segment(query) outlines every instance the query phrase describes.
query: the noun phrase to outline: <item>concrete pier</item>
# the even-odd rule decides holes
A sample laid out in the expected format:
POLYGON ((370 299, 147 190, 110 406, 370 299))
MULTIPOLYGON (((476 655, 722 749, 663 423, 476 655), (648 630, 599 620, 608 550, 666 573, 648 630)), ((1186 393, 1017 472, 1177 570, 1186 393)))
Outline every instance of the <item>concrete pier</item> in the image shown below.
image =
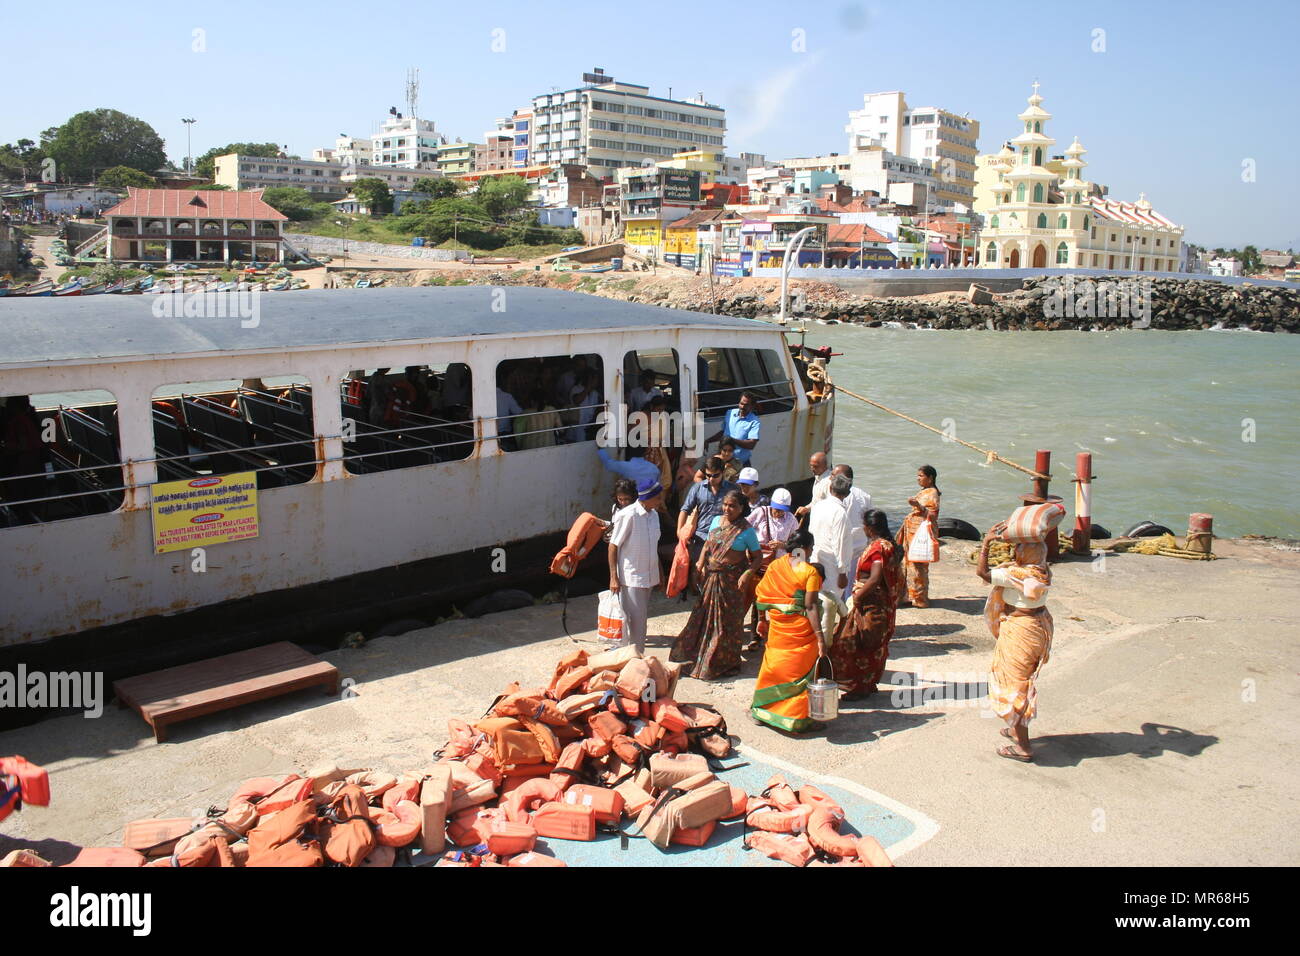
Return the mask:
MULTIPOLYGON (((1214 563, 1126 553, 1059 563, 1049 604, 1056 622, 1055 643, 1039 684, 1039 717, 1031 728, 1037 762, 1025 765, 995 756, 1001 723, 981 704, 993 643, 980 616, 986 590, 965 558, 975 543, 948 541, 932 574, 930 610, 901 609, 886 676, 893 683, 865 701, 846 704, 826 732, 800 739, 752 725, 745 716, 759 662, 751 658, 737 678, 712 685, 683 679, 677 699, 711 702, 726 714, 733 737, 787 763, 852 780, 935 820, 938 831, 899 857, 899 865, 1294 865, 1300 862, 1300 762, 1294 729, 1300 719, 1294 636, 1300 628, 1300 554, 1275 541, 1219 541, 1214 563)), ((414 631, 327 654, 345 678, 339 700, 307 692, 184 723, 160 746, 136 714, 108 706, 100 718, 62 717, 0 734, 0 754, 22 754, 51 770, 52 806, 25 809, 4 822, 0 853, 27 844, 53 860, 70 859, 71 845, 118 845, 123 824, 137 818, 187 815, 223 803, 246 777, 300 772, 322 760, 397 771, 426 765, 445 740, 448 717, 477 718, 510 680, 540 684, 572 642, 561 630, 559 605, 547 605, 414 631)), ((690 606, 655 596, 649 634, 675 636, 690 606)), ((567 614, 576 638, 594 642, 595 598, 571 600, 567 614)), ((651 649, 666 657, 669 636, 651 649)))

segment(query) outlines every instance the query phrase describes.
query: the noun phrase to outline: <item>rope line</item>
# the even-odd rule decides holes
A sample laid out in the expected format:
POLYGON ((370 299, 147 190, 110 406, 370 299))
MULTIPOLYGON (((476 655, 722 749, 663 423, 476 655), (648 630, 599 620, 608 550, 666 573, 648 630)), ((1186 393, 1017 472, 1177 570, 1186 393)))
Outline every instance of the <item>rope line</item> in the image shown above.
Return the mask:
POLYGON ((1049 480, 1051 476, 1040 473, 1001 456, 993 450, 986 449, 948 434, 939 429, 856 393, 838 385, 832 385, 834 389, 867 404, 940 435, 946 440, 953 441, 980 453, 990 464, 996 462, 1004 464, 1036 479, 1049 480))

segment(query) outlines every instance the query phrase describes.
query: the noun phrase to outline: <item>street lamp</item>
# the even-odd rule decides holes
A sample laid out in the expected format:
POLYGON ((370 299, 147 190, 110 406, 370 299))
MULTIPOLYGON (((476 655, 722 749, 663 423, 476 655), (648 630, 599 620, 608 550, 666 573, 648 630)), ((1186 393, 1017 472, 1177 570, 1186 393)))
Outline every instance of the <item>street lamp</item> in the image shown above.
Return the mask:
POLYGON ((788 273, 792 262, 797 256, 808 236, 817 230, 817 226, 810 226, 799 230, 786 241, 786 250, 781 269, 780 294, 780 306, 779 323, 785 325, 787 321, 786 313, 787 299, 788 273))
POLYGON ((348 230, 350 226, 350 220, 336 220, 335 224, 343 228, 344 232, 343 241, 344 264, 346 269, 348 258, 348 230))
POLYGON ((186 173, 193 173, 191 135, 192 125, 197 121, 193 118, 183 118, 182 122, 186 125, 187 137, 186 173))

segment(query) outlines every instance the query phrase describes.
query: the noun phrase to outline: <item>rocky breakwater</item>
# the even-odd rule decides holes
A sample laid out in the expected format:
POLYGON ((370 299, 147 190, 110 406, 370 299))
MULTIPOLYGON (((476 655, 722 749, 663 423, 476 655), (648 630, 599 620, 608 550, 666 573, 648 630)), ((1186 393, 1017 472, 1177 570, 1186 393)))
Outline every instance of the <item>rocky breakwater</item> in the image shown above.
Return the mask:
MULTIPOLYGON (((793 279, 790 284, 791 316, 878 326, 890 323, 942 329, 1039 330, 1106 330, 1138 327, 1169 330, 1243 328, 1259 331, 1300 332, 1300 290, 1281 286, 1229 285, 1209 280, 1113 276, 1095 278, 1043 276, 1024 280, 1021 290, 993 295, 987 304, 973 303, 965 292, 948 292, 885 298, 850 292, 831 282, 793 279)), ((566 289, 626 301, 740 317, 769 317, 779 313, 779 283, 773 279, 695 276, 684 270, 664 270, 655 275, 636 273, 577 274, 524 271, 448 270, 390 279, 390 284, 489 285, 525 285, 566 289)))

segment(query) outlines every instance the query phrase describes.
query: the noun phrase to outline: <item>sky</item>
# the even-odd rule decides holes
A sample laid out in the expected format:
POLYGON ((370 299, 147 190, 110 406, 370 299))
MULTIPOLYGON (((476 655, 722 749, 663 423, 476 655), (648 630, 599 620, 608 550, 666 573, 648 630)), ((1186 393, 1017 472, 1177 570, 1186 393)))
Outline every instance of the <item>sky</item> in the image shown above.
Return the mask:
POLYGON ((911 107, 936 106, 981 121, 980 152, 992 152, 1020 130, 1016 118, 1037 79, 1059 153, 1077 136, 1088 150, 1086 178, 1108 185, 1111 197, 1131 201, 1144 191, 1157 210, 1186 228, 1185 241, 1207 246, 1300 248, 1300 124, 1294 114, 1297 86, 1293 44, 1300 25, 1300 2, 1267 0, 1242 6, 1202 0, 1036 4, 1023 8, 979 2, 878 3, 849 0, 715 4, 666 0, 651 4, 572 5, 528 2, 359 4, 319 0, 304 6, 234 0, 185 13, 180 7, 64 0, 56 24, 38 4, 0 9, 0 33, 28 40, 3 44, 7 79, 0 97, 0 143, 29 138, 83 110, 108 107, 142 118, 157 130, 178 166, 186 154, 185 117, 193 117, 193 155, 235 141, 278 142, 304 158, 342 134, 370 135, 393 105, 404 112, 407 69, 420 69, 419 113, 449 138, 479 142, 496 121, 541 93, 574 88, 594 66, 619 79, 650 86, 652 95, 685 98, 698 92, 727 111, 726 153, 759 152, 772 159, 847 151, 846 117, 868 92, 903 90, 911 107))

